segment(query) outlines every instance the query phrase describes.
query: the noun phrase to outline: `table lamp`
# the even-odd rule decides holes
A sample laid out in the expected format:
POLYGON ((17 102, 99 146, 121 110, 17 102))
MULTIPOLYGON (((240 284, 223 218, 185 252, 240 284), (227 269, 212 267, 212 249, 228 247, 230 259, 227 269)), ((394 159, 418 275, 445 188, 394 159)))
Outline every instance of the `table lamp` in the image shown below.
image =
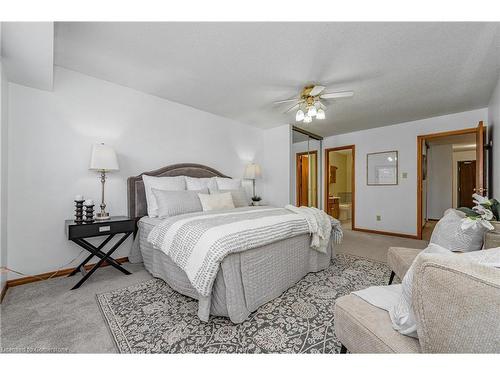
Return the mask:
POLYGON ((261 169, 259 165, 254 163, 251 163, 246 166, 244 174, 244 178, 252 180, 253 186, 253 197, 257 196, 256 195, 255 190, 255 181, 261 174, 261 169))
POLYGON ((117 158, 115 151, 109 146, 102 143, 93 145, 91 155, 90 165, 89 169, 97 171, 101 173, 102 195, 101 203, 100 205, 101 211, 96 214, 96 220, 107 220, 110 218, 109 213, 105 211, 106 206, 104 198, 105 184, 106 176, 106 172, 119 170, 117 158))

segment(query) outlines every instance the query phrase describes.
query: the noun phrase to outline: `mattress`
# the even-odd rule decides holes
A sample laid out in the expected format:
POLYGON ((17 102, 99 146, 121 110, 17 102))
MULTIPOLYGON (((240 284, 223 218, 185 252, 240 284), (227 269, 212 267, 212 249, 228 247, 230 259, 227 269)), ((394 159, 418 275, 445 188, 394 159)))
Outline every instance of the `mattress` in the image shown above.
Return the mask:
POLYGON ((158 218, 142 217, 138 223, 138 230, 129 259, 132 263, 143 262, 145 267, 153 276, 164 280, 173 289, 182 294, 198 300, 198 315, 201 320, 207 320, 209 315, 229 317, 233 323, 240 323, 247 319, 252 312, 262 305, 277 297, 310 272, 316 272, 328 267, 334 251, 331 241, 327 254, 320 253, 309 249, 310 236, 306 234, 279 241, 263 246, 242 252, 230 254, 224 258, 213 286, 211 295, 207 297, 200 296, 192 286, 185 273, 163 252, 155 248, 147 241, 148 233, 162 220, 158 218))

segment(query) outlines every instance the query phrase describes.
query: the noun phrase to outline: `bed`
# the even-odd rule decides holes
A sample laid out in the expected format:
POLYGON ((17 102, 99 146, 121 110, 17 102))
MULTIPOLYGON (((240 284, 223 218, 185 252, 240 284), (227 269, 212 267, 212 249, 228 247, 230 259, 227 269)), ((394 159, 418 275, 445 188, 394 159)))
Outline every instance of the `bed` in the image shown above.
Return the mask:
POLYGON ((189 280, 185 272, 166 254, 148 242, 149 233, 162 222, 162 219, 148 217, 144 184, 142 178, 143 174, 151 176, 184 176, 204 178, 209 177, 228 177, 212 168, 197 164, 176 164, 128 178, 128 215, 136 220, 137 226, 133 247, 129 258, 132 263, 143 262, 145 267, 154 277, 162 279, 175 291, 198 300, 198 318, 207 322, 209 315, 229 317, 232 322, 240 323, 247 319, 258 307, 277 297, 310 272, 316 272, 328 267, 334 251, 331 242, 326 253, 310 250, 310 237, 307 233, 244 251, 227 255, 222 261, 209 295, 205 296, 200 295, 189 280))

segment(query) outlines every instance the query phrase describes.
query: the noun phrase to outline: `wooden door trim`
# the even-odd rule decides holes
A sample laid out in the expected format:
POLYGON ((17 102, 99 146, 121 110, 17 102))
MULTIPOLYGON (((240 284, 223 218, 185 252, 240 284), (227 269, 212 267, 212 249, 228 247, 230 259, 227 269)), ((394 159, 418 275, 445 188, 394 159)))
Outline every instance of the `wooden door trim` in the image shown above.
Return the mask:
MULTIPOLYGON (((295 173, 296 193, 296 197, 295 202, 298 207, 299 203, 298 199, 299 195, 299 190, 298 177, 297 179, 298 174, 297 172, 299 168, 298 168, 300 156, 304 155, 315 154, 316 156, 315 170, 316 178, 318 178, 318 151, 316 150, 312 150, 314 151, 310 151, 300 152, 296 153, 296 166, 295 173)), ((316 202, 317 206, 320 206, 318 199, 318 186, 316 186, 316 202)))
POLYGON ((329 170, 329 152, 334 151, 339 151, 349 149, 351 149, 352 157, 352 163, 351 170, 352 168, 351 183, 352 196, 351 211, 351 224, 352 230, 356 230, 355 221, 355 171, 355 144, 330 148, 325 149, 324 160, 325 169, 324 170, 324 199, 323 206, 325 213, 328 204, 329 188, 328 178, 329 170))
MULTIPOLYGON (((422 195, 422 154, 421 150, 423 145, 425 141, 454 135, 475 134, 478 132, 477 127, 472 128, 468 128, 456 130, 434 133, 422 135, 417 135, 417 235, 417 239, 422 239, 422 195)), ((484 123, 481 120, 479 123, 480 124, 484 123)))

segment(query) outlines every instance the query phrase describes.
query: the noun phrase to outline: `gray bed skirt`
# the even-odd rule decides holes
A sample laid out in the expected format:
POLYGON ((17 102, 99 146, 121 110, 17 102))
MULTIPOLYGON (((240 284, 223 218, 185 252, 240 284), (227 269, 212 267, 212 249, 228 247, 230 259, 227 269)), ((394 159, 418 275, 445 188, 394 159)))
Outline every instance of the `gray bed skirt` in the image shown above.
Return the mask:
POLYGON ((212 289, 212 294, 208 297, 201 297, 192 286, 184 272, 163 252, 152 247, 147 240, 148 235, 155 225, 159 223, 159 219, 153 219, 145 217, 138 222, 138 230, 129 259, 131 263, 143 262, 146 269, 155 277, 162 279, 173 289, 182 294, 193 298, 199 301, 198 316, 203 321, 208 321, 209 315, 229 317, 233 323, 240 323, 247 319, 252 312, 262 305, 277 297, 310 272, 316 272, 327 268, 335 251, 331 240, 327 254, 320 253, 309 248, 310 240, 310 235, 303 235, 283 240, 243 252, 230 254, 223 260, 212 289))

